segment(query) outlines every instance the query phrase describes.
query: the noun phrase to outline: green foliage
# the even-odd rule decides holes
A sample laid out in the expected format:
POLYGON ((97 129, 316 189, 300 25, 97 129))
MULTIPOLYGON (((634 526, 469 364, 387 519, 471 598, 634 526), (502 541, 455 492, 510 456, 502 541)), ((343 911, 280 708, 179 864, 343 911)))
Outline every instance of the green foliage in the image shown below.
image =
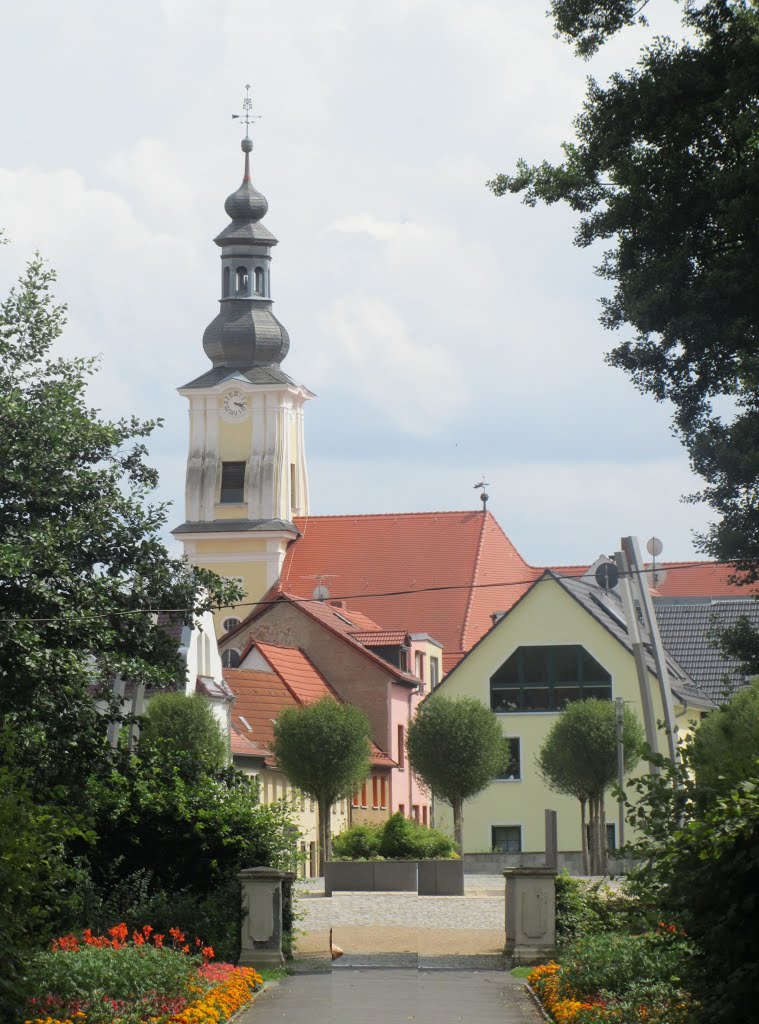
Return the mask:
POLYGON ((23 785, 18 774, 0 764, 0 1019, 10 1022, 18 1019, 23 998, 27 991, 26 959, 40 944, 51 937, 57 921, 66 911, 67 885, 73 875, 65 857, 66 842, 76 836, 84 837, 73 821, 68 821, 58 808, 37 804, 23 785))
POLYGON ((569 875, 565 870, 556 876, 555 885, 556 911, 556 932, 557 944, 561 949, 577 939, 597 934, 639 930, 642 924, 642 916, 638 901, 630 897, 627 892, 598 883, 592 883, 569 875))
POLYGON ((389 859, 446 859, 456 856, 455 845, 449 836, 438 830, 426 827, 404 816, 401 812, 397 812, 380 825, 357 824, 346 829, 333 839, 333 853, 337 859, 354 860, 389 859))
POLYGON ((408 755, 412 770, 436 795, 452 806, 457 847, 462 853, 463 833, 463 802, 483 791, 505 768, 506 749, 500 724, 492 711, 474 698, 462 697, 450 699, 437 694, 425 699, 418 709, 414 720, 409 727, 407 741, 408 755))
POLYGON ((691 748, 686 745, 682 752, 682 764, 673 769, 668 760, 659 758, 660 776, 645 776, 635 782, 636 797, 629 807, 629 818, 643 837, 630 849, 643 863, 632 875, 631 884, 657 913, 684 930, 697 948, 688 985, 702 1005, 696 1020, 711 1024, 726 1024, 755 1018, 756 993, 759 989, 759 934, 755 926, 759 897, 759 793, 753 780, 705 801, 693 776, 691 748))
POLYGON ((188 994, 189 981, 197 978, 197 970, 202 958, 187 955, 173 949, 157 949, 150 945, 136 946, 130 944, 121 948, 100 948, 86 945, 75 951, 42 952, 36 955, 30 965, 30 978, 38 995, 54 994, 64 1000, 93 998, 98 993, 106 993, 113 999, 129 999, 156 992, 169 997, 188 994))
POLYGON ((379 848, 384 826, 380 825, 356 824, 346 829, 333 838, 333 854, 334 858, 355 860, 364 859, 370 859, 379 855, 379 848))
POLYGON ((192 779, 205 772, 214 772, 228 764, 230 759, 228 742, 222 733, 209 701, 200 694, 187 696, 182 692, 158 694, 148 702, 140 733, 140 747, 155 752, 176 766, 183 777, 192 779))
POLYGON ((159 687, 175 682, 181 673, 176 644, 154 621, 151 609, 182 608, 200 610, 234 603, 238 590, 211 574, 170 558, 160 536, 166 521, 166 507, 145 501, 157 483, 157 473, 145 463, 145 440, 160 423, 129 418, 111 424, 86 404, 86 384, 96 367, 92 359, 57 359, 52 350, 65 325, 65 307, 56 304, 50 292, 55 276, 37 256, 0 307, 0 499, 0 718, 12 724, 17 741, 16 755, 30 785, 44 800, 54 787, 66 786, 66 800, 80 801, 86 777, 107 759, 103 720, 93 705, 92 688, 107 696, 113 675, 159 687), (196 597, 203 585, 207 597, 196 597))
POLYGON ((622 933, 611 933, 587 936, 574 942, 562 954, 558 990, 568 998, 588 999, 598 996, 628 1001, 634 988, 635 996, 632 1002, 647 1003, 649 989, 661 996, 663 988, 670 996, 679 995, 686 989, 684 983, 689 976, 692 947, 683 936, 665 930, 638 936, 622 933))
MULTIPOLYGON (((606 847, 603 797, 617 778, 616 710, 613 702, 590 699, 569 704, 552 726, 536 758, 536 767, 547 786, 555 792, 571 795, 580 801, 584 816, 584 804, 589 804, 591 841, 590 874, 606 874, 606 847)), ((623 723, 624 767, 626 772, 631 771, 638 762, 644 743, 643 730, 633 710, 625 706, 623 723)))
MULTIPOLYGON (((603 326, 627 334, 606 358, 625 372, 640 391, 673 403, 675 430, 686 447, 695 472, 706 482, 700 495, 714 515, 708 533, 700 539, 700 548, 714 558, 735 563, 742 582, 759 580, 759 498, 756 483, 759 472, 759 290, 745 285, 756 278, 759 261, 756 185, 759 175, 759 111, 756 76, 759 59, 759 15, 755 0, 681 0, 683 37, 677 41, 657 35, 641 54, 636 67, 613 74, 605 87, 590 79, 583 109, 574 122, 576 139, 565 144, 562 163, 532 165, 521 159, 514 174, 499 175, 488 184, 496 194, 521 193, 527 204, 566 202, 580 217, 574 242, 583 248, 599 241, 609 244, 596 273, 613 286, 613 293, 601 301, 603 326)), ((575 40, 581 53, 587 53, 636 16, 631 0, 553 0, 552 9, 558 33, 575 40)), ((759 671, 759 639, 753 630, 741 655, 759 671)))
POLYGON ((712 713, 701 723, 694 736, 692 752, 692 759, 699 789, 712 792, 726 792, 745 780, 757 780, 759 776, 759 681, 754 681, 751 687, 735 695, 728 702, 712 713))
POLYGON ((273 752, 279 765, 294 786, 319 802, 320 855, 321 869, 331 854, 330 808, 335 801, 352 795, 368 775, 370 766, 370 731, 367 716, 358 708, 326 697, 312 704, 283 710, 274 724, 273 752))
POLYGON ((350 796, 366 778, 370 764, 369 724, 365 714, 353 705, 339 703, 329 696, 319 701, 303 707, 284 709, 274 724, 274 741, 272 749, 278 763, 293 785, 316 800, 326 800, 329 805, 340 799, 350 796))

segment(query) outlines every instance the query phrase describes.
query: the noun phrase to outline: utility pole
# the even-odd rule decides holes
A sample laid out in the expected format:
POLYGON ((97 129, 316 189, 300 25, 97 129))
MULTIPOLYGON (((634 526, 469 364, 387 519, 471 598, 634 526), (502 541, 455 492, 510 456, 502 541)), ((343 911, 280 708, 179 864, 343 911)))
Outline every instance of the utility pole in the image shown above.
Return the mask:
POLYGON ((651 642, 653 656, 656 666, 665 724, 667 732, 668 751, 673 767, 679 761, 676 740, 674 712, 668 671, 665 653, 658 628, 652 598, 646 581, 642 576, 642 562, 637 537, 627 537, 621 539, 621 546, 630 568, 632 585, 637 588, 640 605, 651 642))
MULTIPOLYGON (((630 568, 624 551, 617 551, 614 556, 614 560, 619 570, 619 586, 629 637, 633 652, 638 680, 647 746, 654 752, 658 751, 656 724, 648 681, 648 670, 645 657, 645 649, 640 637, 637 615, 632 595, 630 568)), ((649 761, 649 774, 658 774, 658 767, 649 761)))

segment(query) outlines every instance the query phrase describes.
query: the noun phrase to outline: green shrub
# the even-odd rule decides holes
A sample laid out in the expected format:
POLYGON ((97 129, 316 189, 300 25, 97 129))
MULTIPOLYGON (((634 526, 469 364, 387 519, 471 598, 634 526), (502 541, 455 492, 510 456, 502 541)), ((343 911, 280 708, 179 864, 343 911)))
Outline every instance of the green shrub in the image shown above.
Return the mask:
POLYGON ((645 990, 647 986, 654 988, 666 986, 676 990, 688 970, 693 954, 692 946, 679 932, 660 931, 636 937, 626 933, 609 933, 587 936, 569 944, 563 952, 561 959, 560 990, 566 998, 588 999, 596 996, 626 998, 634 985, 641 1001, 645 1001, 645 990))
POLYGON ((414 860, 437 859, 448 859, 456 856, 455 842, 441 831, 423 826, 412 820, 405 818, 401 812, 397 812, 381 825, 357 824, 343 831, 333 841, 333 853, 336 859, 359 860, 386 859, 410 859, 414 860))
POLYGON ((334 858, 355 860, 362 859, 369 859, 378 855, 383 829, 383 825, 355 824, 333 838, 332 850, 334 858))
POLYGON ((557 944, 562 948, 568 943, 588 935, 610 932, 641 931, 643 914, 638 901, 622 889, 613 889, 607 885, 590 882, 570 876, 565 868, 555 879, 556 907, 556 928, 557 944))

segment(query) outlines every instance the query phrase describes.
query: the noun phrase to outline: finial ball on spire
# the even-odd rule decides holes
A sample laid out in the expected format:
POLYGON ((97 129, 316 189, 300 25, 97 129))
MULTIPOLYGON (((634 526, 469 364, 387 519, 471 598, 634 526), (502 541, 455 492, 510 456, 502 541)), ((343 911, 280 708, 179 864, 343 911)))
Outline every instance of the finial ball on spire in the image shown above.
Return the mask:
POLYGON ((252 152, 253 146, 253 141, 248 137, 246 137, 241 140, 241 148, 243 152, 248 153, 252 152))

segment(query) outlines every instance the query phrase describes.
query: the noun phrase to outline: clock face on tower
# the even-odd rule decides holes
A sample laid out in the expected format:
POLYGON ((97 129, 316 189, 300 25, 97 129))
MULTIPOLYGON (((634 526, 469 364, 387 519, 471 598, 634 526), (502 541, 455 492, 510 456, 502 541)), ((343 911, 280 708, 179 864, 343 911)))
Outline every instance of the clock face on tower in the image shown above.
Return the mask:
POLYGON ((249 408, 247 395, 239 389, 233 389, 224 394, 222 402, 222 409, 226 418, 230 420, 242 420, 247 416, 249 408))

